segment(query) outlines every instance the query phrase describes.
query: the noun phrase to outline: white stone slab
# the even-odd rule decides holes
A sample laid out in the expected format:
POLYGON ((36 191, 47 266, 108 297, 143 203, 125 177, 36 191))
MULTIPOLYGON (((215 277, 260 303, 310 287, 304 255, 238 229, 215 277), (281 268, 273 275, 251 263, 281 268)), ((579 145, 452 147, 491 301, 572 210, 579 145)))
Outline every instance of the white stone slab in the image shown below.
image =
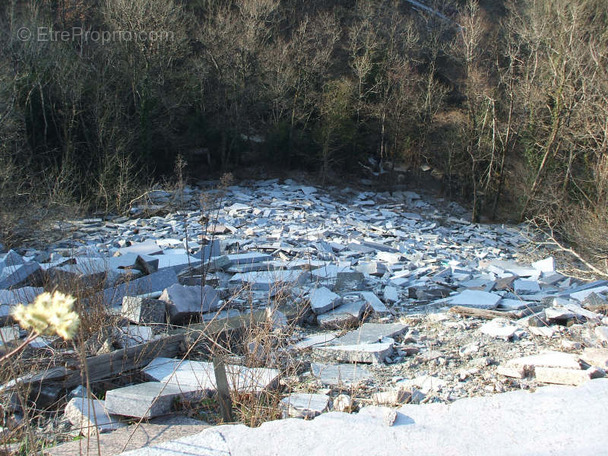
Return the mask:
POLYGON ((405 405, 398 409, 394 425, 390 426, 366 416, 336 412, 325 413, 310 421, 293 419, 272 421, 253 429, 244 425, 215 427, 197 435, 127 453, 122 456, 183 456, 195 454, 214 456, 268 454, 270 444, 275 454, 295 456, 326 455, 336 453, 358 455, 391 456, 401 455, 433 456, 446 454, 476 456, 525 456, 532 455, 541 456, 579 454, 590 455, 603 454, 608 446, 608 435, 605 431, 608 414, 605 402, 597 398, 608 397, 608 379, 598 379, 586 383, 578 388, 555 386, 539 388, 536 392, 518 391, 490 396, 460 399, 451 404, 405 405))
POLYGON ((283 408, 285 417, 312 419, 322 413, 327 411, 329 407, 330 399, 327 395, 321 394, 293 393, 281 400, 281 407, 283 408))
MULTIPOLYGON (((147 366, 142 372, 150 379, 183 388, 187 391, 197 390, 202 391, 216 391, 215 375, 212 363, 158 357, 147 366)), ((278 379, 279 371, 275 369, 259 368, 249 368, 242 366, 226 365, 228 381, 232 389, 242 392, 262 392, 272 385, 278 379)))
POLYGON ((329 311, 339 306, 341 302, 341 297, 337 294, 325 287, 320 287, 312 290, 309 294, 308 298, 312 310, 315 314, 319 315, 329 311))
POLYGON ((466 290, 449 299, 450 304, 455 305, 479 308, 484 309, 491 309, 495 307, 501 299, 499 295, 487 292, 475 290, 466 290))
POLYGON ((103 400, 89 399, 82 397, 75 397, 68 402, 64 411, 65 417, 79 430, 82 435, 94 434, 101 433, 110 432, 122 427, 126 427, 126 423, 121 423, 118 418, 110 416, 103 400))

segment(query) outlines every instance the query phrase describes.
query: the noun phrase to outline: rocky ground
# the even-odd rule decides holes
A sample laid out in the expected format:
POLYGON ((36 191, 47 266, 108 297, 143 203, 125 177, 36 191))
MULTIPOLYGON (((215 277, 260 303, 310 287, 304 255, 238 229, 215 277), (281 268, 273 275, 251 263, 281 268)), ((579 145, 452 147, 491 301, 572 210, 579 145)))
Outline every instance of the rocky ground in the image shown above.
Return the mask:
MULTIPOLYGON (((105 398, 95 408, 111 429, 131 420, 173 413, 176 398, 208 413, 193 414, 209 421, 221 420, 217 406, 203 407, 199 394, 220 390, 220 380, 213 375, 212 353, 226 361, 229 387, 232 392, 272 391, 284 416, 313 417, 328 410, 357 411, 370 405, 443 402, 553 384, 577 385, 604 376, 608 363, 607 281, 583 282, 563 274, 550 255, 530 257, 526 226, 470 224, 468 212, 457 204, 411 192, 377 193, 346 188, 323 189, 290 181, 268 180, 221 187, 206 184, 177 193, 152 192, 146 203, 132 209, 132 217, 76 220, 56 226, 63 240, 45 249, 20 249, 0 254, 0 312, 3 340, 9 348, 27 335, 11 322, 10 311, 18 302, 31 302, 36 295, 67 283, 79 285, 83 307, 103 304, 112 327, 92 329, 84 346, 90 362, 102 362, 104 356, 125 357, 143 345, 150 357, 94 378, 94 391, 105 398), (209 324, 249 321, 248 329, 233 343, 219 337, 206 344, 188 344, 187 332, 199 327, 202 334, 210 334, 209 324), (176 341, 174 350, 158 351, 157 341, 176 341), (161 396, 168 405, 157 409, 161 396), (214 345, 226 344, 223 350, 213 350, 214 345), (187 359, 177 365, 171 359, 187 359)), ((57 411, 53 424, 78 434, 88 422, 81 391, 66 396, 78 382, 68 381, 79 363, 71 362, 48 386, 57 411)), ((72 348, 50 338, 38 338, 28 349, 27 356, 40 359, 76 357, 72 348)), ((15 424, 24 419, 20 407, 5 399, 5 436, 14 436, 15 424)), ((1 391, 9 397, 14 390, 15 379, 7 377, 1 391)))

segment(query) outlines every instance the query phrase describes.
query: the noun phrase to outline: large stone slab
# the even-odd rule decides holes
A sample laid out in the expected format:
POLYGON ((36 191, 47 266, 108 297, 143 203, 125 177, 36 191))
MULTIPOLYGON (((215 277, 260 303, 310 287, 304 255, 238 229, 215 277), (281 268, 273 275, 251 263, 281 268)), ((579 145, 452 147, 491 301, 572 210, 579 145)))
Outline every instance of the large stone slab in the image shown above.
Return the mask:
POLYGON ((89 399, 82 397, 75 397, 68 402, 64 411, 64 415, 70 422, 74 426, 79 430, 82 435, 94 435, 98 433, 111 432, 127 425, 119 421, 117 417, 110 416, 104 401, 95 399, 89 399))
POLYGON ((165 323, 167 315, 166 302, 160 300, 147 298, 124 296, 122 303, 121 315, 125 318, 137 324, 160 323, 165 323))
POLYGON ((32 281, 38 281, 41 276, 41 268, 39 264, 35 262, 28 262, 20 265, 10 266, 5 266, 0 272, 0 288, 6 288, 23 286, 32 281))
POLYGON ((328 411, 330 400, 329 396, 322 394, 294 393, 281 400, 281 407, 283 410, 284 417, 311 419, 327 411, 328 411))
POLYGON ((505 363, 505 367, 510 368, 522 369, 528 375, 533 375, 536 368, 540 367, 549 368, 556 368, 580 370, 579 357, 573 354, 560 352, 547 352, 541 354, 512 359, 505 363))
POLYGON ((105 290, 101 292, 97 295, 98 299, 102 299, 104 303, 110 307, 121 307, 124 296, 134 296, 157 292, 161 292, 166 288, 178 282, 178 277, 174 270, 170 269, 166 269, 119 285, 105 290))
POLYGON ((108 283, 113 283, 118 273, 109 268, 105 258, 76 258, 76 263, 68 264, 50 269, 47 273, 48 279, 55 284, 71 284, 72 287, 77 285, 93 287, 98 286, 108 279, 108 283))
POLYGON ((180 324, 188 321, 188 319, 199 316, 203 313, 217 310, 219 305, 219 296, 213 288, 207 285, 201 288, 200 286, 185 286, 176 283, 165 289, 159 299, 167 303, 167 311, 169 315, 171 323, 180 324))
POLYGON ((378 316, 382 316, 390 314, 389 310, 384 304, 376 295, 375 293, 368 291, 363 291, 359 293, 362 298, 373 310, 378 316))
POLYGON ((309 294, 308 300, 309 300, 312 311, 318 315, 325 313, 339 306, 341 302, 341 297, 337 294, 325 287, 320 287, 312 290, 309 294))
POLYGON ((383 363, 386 357, 391 355, 393 351, 393 342, 349 345, 333 345, 313 347, 313 356, 321 361, 327 362, 329 361, 353 363, 369 363, 378 364, 383 363))
POLYGON ((270 255, 257 252, 249 252, 245 253, 226 255, 232 264, 237 265, 243 265, 257 263, 272 260, 272 256, 270 255))
POLYGON ((407 331, 408 326, 400 323, 383 324, 381 323, 365 323, 359 327, 359 328, 348 333, 332 341, 332 345, 346 345, 369 344, 378 342, 385 338, 393 338, 407 331))
MULTIPOLYGON (((212 392, 217 390, 213 364, 208 362, 191 361, 159 357, 154 360, 142 371, 149 379, 165 383, 190 391, 194 390, 212 392)), ((258 368, 249 368, 242 366, 226 365, 227 376, 230 387, 234 390, 241 392, 261 392, 272 386, 278 378, 280 372, 276 369, 258 368)))
POLYGON ((257 271, 245 273, 236 273, 230 280, 231 286, 241 286, 245 288, 249 287, 253 290, 270 291, 279 289, 286 286, 293 286, 299 283, 302 283, 305 276, 302 271, 296 270, 277 270, 273 271, 257 271))
POLYGON ((370 370, 363 365, 351 364, 334 364, 312 363, 311 368, 312 374, 325 385, 334 386, 353 386, 371 379, 373 376, 370 370))
POLYGON ((174 385, 157 382, 147 382, 126 387, 114 389, 107 392, 105 402, 106 410, 111 414, 139 418, 149 418, 167 414, 172 411, 175 400, 183 396, 183 391, 174 385))
POLYGON ((603 454, 608 446, 608 435, 605 431, 608 414, 605 402, 597 398, 608 397, 608 380, 600 379, 588 382, 577 388, 554 386, 539 388, 534 393, 519 391, 485 397, 465 398, 450 404, 405 405, 398 409, 393 426, 389 426, 381 419, 359 414, 332 412, 323 414, 310 421, 294 419, 270 421, 257 428, 249 428, 244 425, 214 427, 197 435, 127 453, 122 456, 183 456, 197 454, 212 456, 272 454, 283 456, 302 456, 336 454, 339 447, 339 454, 386 456, 433 456, 445 454, 476 456, 545 456, 579 454, 584 455, 603 454))
POLYGON ((466 290, 448 299, 448 301, 451 305, 455 305, 469 307, 473 307, 483 309, 494 309, 501 299, 501 296, 496 294, 477 290, 466 290))
POLYGON ((368 307, 364 301, 355 301, 353 302, 347 302, 332 310, 321 315, 317 315, 317 322, 321 328, 328 329, 340 329, 355 326, 365 314, 368 307))

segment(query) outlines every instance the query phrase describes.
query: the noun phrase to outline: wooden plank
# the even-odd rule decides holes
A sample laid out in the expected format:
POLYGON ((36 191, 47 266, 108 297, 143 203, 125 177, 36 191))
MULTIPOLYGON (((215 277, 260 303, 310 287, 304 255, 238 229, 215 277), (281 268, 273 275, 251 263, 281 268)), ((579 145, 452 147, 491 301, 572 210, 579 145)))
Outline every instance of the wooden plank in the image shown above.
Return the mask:
POLYGON ((449 311, 449 312, 458 314, 465 317, 470 317, 486 319, 503 318, 512 319, 516 318, 509 312, 501 312, 489 310, 473 308, 469 307, 457 306, 453 306, 449 311))
MULTIPOLYGON (((110 353, 87 358, 87 369, 90 383, 94 383, 119 376, 122 374, 145 366, 156 357, 174 357, 179 354, 183 345, 186 336, 183 333, 170 336, 143 344, 115 351, 110 353)), ((82 369, 71 373, 66 379, 61 382, 62 387, 67 388, 72 388, 81 384, 85 381, 82 369)))
POLYGON ((224 422, 234 422, 232 411, 232 403, 230 395, 230 391, 224 362, 221 357, 215 356, 213 359, 213 363, 217 389, 217 395, 221 413, 224 422))
MULTIPOLYGON (((219 334, 242 330, 250 326, 266 322, 266 311, 257 311, 252 313, 205 323, 191 325, 186 329, 181 329, 166 337, 143 344, 119 350, 106 354, 89 357, 86 361, 89 380, 91 384, 117 377, 126 373, 143 367, 157 357, 176 357, 191 345, 216 339, 219 334)), ((72 369, 64 367, 58 367, 37 374, 25 376, 19 379, 20 384, 35 387, 46 385, 59 386, 63 388, 70 389, 85 383, 84 370, 78 368, 72 369)))

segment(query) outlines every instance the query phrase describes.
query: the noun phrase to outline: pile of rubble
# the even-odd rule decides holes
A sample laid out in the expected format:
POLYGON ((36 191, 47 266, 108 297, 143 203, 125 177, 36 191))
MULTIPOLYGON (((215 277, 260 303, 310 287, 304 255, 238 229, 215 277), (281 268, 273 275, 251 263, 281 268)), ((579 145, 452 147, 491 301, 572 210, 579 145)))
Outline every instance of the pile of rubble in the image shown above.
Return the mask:
MULTIPOLYGON (((41 292, 69 282, 91 290, 86 302, 102 302, 121 323, 86 345, 89 357, 130 356, 141 347, 151 347, 149 357, 127 365, 141 373, 142 382, 106 391, 105 400, 87 401, 83 388, 73 394, 64 412, 77 431, 93 427, 103 432, 118 428, 130 419, 146 419, 170 413, 177 400, 195 400, 219 389, 212 359, 182 359, 180 350, 187 336, 175 333, 175 327, 200 327, 203 333, 211 323, 251 320, 254 316, 269 325, 268 333, 244 347, 247 357, 225 362, 229 390, 254 393, 279 388, 283 415, 310 418, 329 410, 356 411, 368 406, 451 401, 460 398, 535 387, 546 383, 575 385, 604 376, 608 363, 608 281, 584 283, 558 273, 552 257, 528 264, 518 260, 518 250, 525 242, 517 227, 470 224, 465 210, 455 204, 424 199, 412 192, 381 194, 333 188, 329 192, 288 181, 273 180, 205 192, 213 203, 203 211, 194 209, 199 193, 189 188, 186 194, 191 209, 148 218, 87 219, 70 223, 70 237, 44 251, 30 250, 0 254, 0 311, 2 342, 10 345, 26 336, 10 320, 10 309, 19 302, 30 302, 41 292), (285 375, 285 360, 297 360, 298 368, 285 375), (254 358, 256 366, 241 361, 254 358)), ((74 374, 67 367, 54 375, 58 394, 73 383, 74 374)), ((52 346, 56 341, 39 338, 31 350, 52 346)), ((122 373, 113 368, 92 380, 122 373)), ((3 392, 10 391, 16 380, 1 387, 3 392)))

